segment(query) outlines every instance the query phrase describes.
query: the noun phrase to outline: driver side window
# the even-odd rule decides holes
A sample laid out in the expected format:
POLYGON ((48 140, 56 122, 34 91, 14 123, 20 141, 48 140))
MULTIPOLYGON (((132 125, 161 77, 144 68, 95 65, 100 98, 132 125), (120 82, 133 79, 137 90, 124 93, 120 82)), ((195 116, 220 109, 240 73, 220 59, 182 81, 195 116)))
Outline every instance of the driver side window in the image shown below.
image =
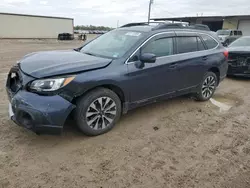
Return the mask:
POLYGON ((141 51, 141 54, 146 53, 152 53, 156 55, 157 57, 168 56, 173 54, 173 38, 162 38, 151 41, 144 46, 141 51))

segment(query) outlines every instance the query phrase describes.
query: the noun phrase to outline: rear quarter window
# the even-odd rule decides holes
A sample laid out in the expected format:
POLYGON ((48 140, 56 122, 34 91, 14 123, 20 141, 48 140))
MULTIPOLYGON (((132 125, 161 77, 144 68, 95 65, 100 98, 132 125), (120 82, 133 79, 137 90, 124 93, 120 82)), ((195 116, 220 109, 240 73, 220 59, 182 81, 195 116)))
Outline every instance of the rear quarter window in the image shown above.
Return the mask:
POLYGON ((207 49, 211 49, 215 48, 218 44, 218 42, 208 35, 202 34, 201 36, 207 48, 207 49))

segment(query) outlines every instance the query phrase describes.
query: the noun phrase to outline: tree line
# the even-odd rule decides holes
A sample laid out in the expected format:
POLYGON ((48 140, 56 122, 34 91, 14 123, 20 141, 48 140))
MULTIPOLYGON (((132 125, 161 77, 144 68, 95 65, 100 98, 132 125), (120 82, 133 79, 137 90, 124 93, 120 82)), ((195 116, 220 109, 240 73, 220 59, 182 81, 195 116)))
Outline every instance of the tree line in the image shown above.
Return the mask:
POLYGON ((78 26, 74 26, 74 30, 89 30, 87 31, 91 30, 95 30, 108 31, 114 29, 110 27, 100 26, 86 25, 87 26, 83 25, 76 25, 78 26))

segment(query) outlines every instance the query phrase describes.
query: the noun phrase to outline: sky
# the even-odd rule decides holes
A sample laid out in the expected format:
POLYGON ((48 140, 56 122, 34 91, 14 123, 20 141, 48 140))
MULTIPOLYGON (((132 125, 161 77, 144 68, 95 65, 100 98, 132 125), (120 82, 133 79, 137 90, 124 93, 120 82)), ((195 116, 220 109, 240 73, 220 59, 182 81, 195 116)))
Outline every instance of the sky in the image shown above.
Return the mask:
MULTIPOLYGON (((149 0, 0 0, 0 12, 16 13, 23 14, 31 14, 49 16, 59 16, 73 18, 75 25, 98 25, 114 27, 118 25, 122 25, 130 22, 147 21, 148 7, 149 0)), ((216 15, 233 15, 250 14, 250 0, 154 0, 152 7, 151 18, 164 17, 196 16, 203 14, 203 16, 216 15)))

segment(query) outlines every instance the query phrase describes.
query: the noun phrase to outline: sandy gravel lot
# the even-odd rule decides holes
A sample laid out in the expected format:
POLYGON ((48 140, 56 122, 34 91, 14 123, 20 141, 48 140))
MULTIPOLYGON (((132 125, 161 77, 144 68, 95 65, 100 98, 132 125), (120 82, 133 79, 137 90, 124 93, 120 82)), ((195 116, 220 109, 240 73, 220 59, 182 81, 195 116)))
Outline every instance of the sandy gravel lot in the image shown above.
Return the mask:
POLYGON ((78 132, 73 123, 69 122, 62 136, 38 136, 22 128, 17 126, 8 119, 7 97, 5 93, 5 86, 6 74, 11 66, 24 55, 34 51, 60 49, 69 49, 81 45, 79 41, 64 42, 36 40, 29 41, 23 40, 0 40, 0 62, 1 66, 0 73, 0 159, 0 188, 9 188, 13 187, 22 188, 72 188, 77 187, 104 188, 108 187, 115 188, 125 187, 158 188, 189 188, 193 187, 198 188, 219 187, 226 188, 250 188, 250 182, 250 79, 243 79, 227 78, 219 87, 214 97, 216 101, 232 106, 229 111, 224 111, 210 102, 196 102, 187 96, 144 107, 132 111, 125 115, 112 131, 104 135, 96 137, 87 137, 78 132))

